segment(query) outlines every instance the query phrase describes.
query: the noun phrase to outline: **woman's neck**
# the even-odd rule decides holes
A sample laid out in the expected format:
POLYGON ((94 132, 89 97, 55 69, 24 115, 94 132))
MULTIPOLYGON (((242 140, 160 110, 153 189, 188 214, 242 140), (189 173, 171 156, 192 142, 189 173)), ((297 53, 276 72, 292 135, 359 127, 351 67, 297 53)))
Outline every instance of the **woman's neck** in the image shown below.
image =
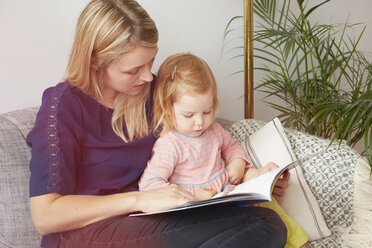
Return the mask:
POLYGON ((101 91, 102 97, 98 99, 98 102, 104 106, 108 108, 114 109, 114 104, 117 93, 118 92, 115 92, 106 88, 102 88, 101 91))
POLYGON ((100 103, 100 104, 108 108, 113 109, 114 109, 114 99, 102 97, 102 98, 96 100, 100 103))

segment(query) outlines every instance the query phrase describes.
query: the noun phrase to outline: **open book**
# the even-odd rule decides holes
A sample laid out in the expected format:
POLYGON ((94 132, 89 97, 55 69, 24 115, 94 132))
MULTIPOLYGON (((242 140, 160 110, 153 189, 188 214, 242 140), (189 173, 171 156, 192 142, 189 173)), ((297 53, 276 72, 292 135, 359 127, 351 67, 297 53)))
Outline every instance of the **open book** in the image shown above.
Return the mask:
POLYGON ((267 201, 271 201, 271 194, 274 186, 277 180, 284 171, 289 170, 293 168, 301 163, 306 160, 310 159, 319 155, 321 153, 315 153, 302 158, 264 174, 236 186, 233 190, 226 194, 227 193, 222 192, 207 200, 189 202, 180 206, 172 208, 154 212, 148 213, 139 213, 129 215, 131 216, 136 216, 149 215, 170 212, 206 206, 211 205, 219 204, 248 205, 267 201))
POLYGON ((322 152, 309 155, 299 159, 293 159, 293 156, 288 156, 292 151, 283 129, 279 120, 276 118, 263 127, 251 135, 247 137, 242 145, 256 168, 261 168, 269 162, 276 162, 280 167, 276 169, 252 179, 237 186, 227 194, 223 192, 216 195, 212 198, 207 200, 189 202, 180 206, 160 211, 148 213, 140 213, 132 214, 129 216, 136 216, 149 215, 177 211, 211 205, 220 204, 247 205, 268 201, 271 201, 271 194, 274 186, 277 180, 284 171, 292 169, 304 161, 315 157, 321 154, 322 152))
POLYGON ((243 139, 242 145, 253 164, 256 168, 260 168, 264 166, 269 162, 275 162, 280 168, 251 180, 238 186, 229 195, 225 196, 217 195, 213 198, 206 201, 190 202, 184 205, 174 208, 154 213, 134 214, 131 216, 136 216, 178 211, 211 205, 222 204, 231 204, 237 206, 250 204, 267 201, 271 200, 271 192, 277 179, 285 170, 289 170, 291 175, 288 183, 288 187, 281 201, 281 205, 285 212, 298 224, 303 228, 311 240, 315 240, 329 236, 331 233, 323 217, 319 206, 305 178, 302 170, 302 166, 295 166, 309 159, 307 166, 312 166, 316 167, 318 162, 325 157, 314 158, 322 154, 326 151, 326 147, 318 145, 303 146, 306 142, 310 142, 306 135, 290 129, 285 130, 279 120, 276 118, 265 124, 261 124, 257 121, 248 119, 237 122, 235 126, 232 130, 238 136, 243 139), (300 153, 305 155, 299 160, 293 150, 292 145, 300 153), (304 142, 298 142, 298 138, 305 139, 304 142), (292 143, 288 140, 289 134, 291 139, 292 143))

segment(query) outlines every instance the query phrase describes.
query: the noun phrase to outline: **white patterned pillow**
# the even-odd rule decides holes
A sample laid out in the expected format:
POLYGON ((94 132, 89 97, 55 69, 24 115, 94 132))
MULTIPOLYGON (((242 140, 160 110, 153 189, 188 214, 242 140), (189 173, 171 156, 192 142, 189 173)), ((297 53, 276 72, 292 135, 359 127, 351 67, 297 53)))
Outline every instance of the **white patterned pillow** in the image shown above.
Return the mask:
MULTIPOLYGON (((304 176, 309 186, 315 197, 325 221, 332 234, 331 236, 310 242, 307 247, 345 247, 341 241, 341 229, 350 226, 353 220, 353 174, 354 168, 360 155, 355 151, 343 143, 340 145, 336 142, 332 145, 328 147, 330 141, 328 140, 290 129, 284 128, 296 157, 302 157, 308 154, 315 153, 325 149, 328 149, 322 156, 302 164, 304 176)), ((266 122, 250 119, 236 121, 230 128, 231 135, 235 137, 242 143, 246 136, 255 132, 263 126, 266 122)), ((298 204, 294 201, 293 204, 298 204)))

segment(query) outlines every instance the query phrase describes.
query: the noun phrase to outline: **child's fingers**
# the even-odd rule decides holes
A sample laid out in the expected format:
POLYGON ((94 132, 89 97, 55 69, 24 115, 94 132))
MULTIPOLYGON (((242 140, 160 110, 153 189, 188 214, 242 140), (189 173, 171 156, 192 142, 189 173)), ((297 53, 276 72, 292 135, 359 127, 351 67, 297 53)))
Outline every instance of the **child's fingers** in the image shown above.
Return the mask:
POLYGON ((236 184, 236 178, 234 176, 230 176, 229 178, 229 182, 232 184, 236 184))
POLYGON ((278 168, 280 167, 276 164, 272 162, 270 162, 264 167, 269 171, 271 171, 278 168))

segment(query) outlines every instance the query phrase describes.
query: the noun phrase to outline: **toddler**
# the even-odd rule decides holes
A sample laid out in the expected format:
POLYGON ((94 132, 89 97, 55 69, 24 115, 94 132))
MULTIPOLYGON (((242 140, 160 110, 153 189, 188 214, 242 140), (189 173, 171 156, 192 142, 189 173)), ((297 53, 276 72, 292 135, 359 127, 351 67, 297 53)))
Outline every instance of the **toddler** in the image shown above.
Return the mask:
MULTIPOLYGON (((154 110, 155 130, 159 130, 159 137, 154 146, 152 156, 139 182, 139 189, 143 191, 163 187, 170 184, 176 184, 194 194, 195 200, 201 200, 208 199, 216 193, 230 190, 235 185, 278 167, 271 162, 262 169, 256 169, 252 166, 239 142, 229 135, 215 120, 218 109, 217 86, 213 74, 205 61, 198 57, 188 53, 174 54, 166 59, 159 69, 155 85, 154 110)), ((286 225, 288 230, 287 247, 299 247, 307 242, 307 237, 303 230, 289 217, 285 213, 275 201, 261 204, 261 206, 272 208, 279 214, 286 225)))

